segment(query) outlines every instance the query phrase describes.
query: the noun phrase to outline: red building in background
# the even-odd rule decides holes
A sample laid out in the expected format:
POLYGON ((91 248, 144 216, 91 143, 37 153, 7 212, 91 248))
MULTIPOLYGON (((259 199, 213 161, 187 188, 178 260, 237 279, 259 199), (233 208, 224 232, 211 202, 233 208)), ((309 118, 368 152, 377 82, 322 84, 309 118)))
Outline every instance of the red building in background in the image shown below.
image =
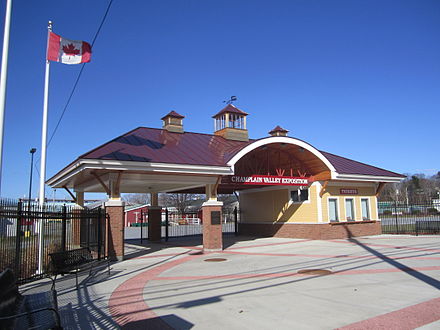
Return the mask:
POLYGON ((125 227, 129 227, 136 223, 141 223, 141 217, 143 217, 143 221, 145 224, 148 220, 148 210, 149 204, 143 204, 145 205, 140 205, 129 207, 131 206, 129 206, 125 208, 125 227))

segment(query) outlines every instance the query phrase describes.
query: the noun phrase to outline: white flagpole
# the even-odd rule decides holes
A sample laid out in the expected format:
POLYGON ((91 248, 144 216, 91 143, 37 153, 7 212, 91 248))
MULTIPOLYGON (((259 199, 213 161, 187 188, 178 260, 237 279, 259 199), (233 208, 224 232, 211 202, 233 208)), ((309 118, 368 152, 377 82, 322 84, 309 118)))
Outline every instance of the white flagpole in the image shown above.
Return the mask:
MULTIPOLYGON (((50 61, 46 59, 45 81, 44 90, 44 102, 43 111, 42 134, 41 152, 40 175, 39 200, 40 207, 44 204, 45 200, 45 188, 46 166, 46 158, 47 136, 47 127, 48 107, 49 85, 50 61)), ((48 37, 49 39, 49 34, 52 30, 52 23, 50 20, 48 23, 48 37)))
MULTIPOLYGON (((47 53, 46 56, 46 68, 45 73, 44 96, 43 114, 42 133, 41 155, 40 172, 40 180, 39 199, 39 203, 40 207, 43 207, 45 200, 45 188, 46 166, 47 131, 48 105, 49 88, 49 84, 50 62, 47 58, 47 53)), ((40 219, 39 224, 38 233, 39 231, 39 243, 38 266, 38 273, 41 274, 43 273, 43 261, 44 239, 44 228, 43 219, 40 219)), ((49 43, 49 34, 52 30, 52 23, 50 20, 48 23, 48 38, 47 43, 49 43)))
POLYGON ((2 169, 3 149, 4 127, 4 114, 6 99, 6 84, 7 78, 8 56, 9 41, 10 29, 10 24, 12 5, 12 0, 7 0, 6 6, 6 10, 4 32, 3 46, 2 57, 1 69, 0 82, 0 197, 1 195, 1 189, 2 169))

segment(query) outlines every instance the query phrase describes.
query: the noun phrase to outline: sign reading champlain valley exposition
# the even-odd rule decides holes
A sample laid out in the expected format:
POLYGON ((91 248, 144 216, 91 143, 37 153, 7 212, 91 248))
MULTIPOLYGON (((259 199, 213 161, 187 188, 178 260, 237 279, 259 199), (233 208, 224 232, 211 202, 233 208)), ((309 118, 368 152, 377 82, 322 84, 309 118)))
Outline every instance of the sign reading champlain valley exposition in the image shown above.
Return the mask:
POLYGON ((235 175, 233 176, 224 177, 223 182, 224 183, 239 185, 275 185, 298 186, 307 186, 309 183, 309 179, 304 177, 275 176, 265 175, 238 176, 235 175))

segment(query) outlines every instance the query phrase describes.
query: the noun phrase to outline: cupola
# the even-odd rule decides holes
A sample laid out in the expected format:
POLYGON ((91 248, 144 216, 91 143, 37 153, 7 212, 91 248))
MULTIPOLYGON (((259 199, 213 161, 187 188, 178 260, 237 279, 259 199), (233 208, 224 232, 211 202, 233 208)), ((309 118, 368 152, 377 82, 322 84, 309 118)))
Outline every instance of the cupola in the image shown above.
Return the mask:
POLYGON ((214 116, 213 115, 214 120, 215 130, 214 135, 221 136, 228 140, 247 141, 249 140, 248 133, 246 126, 246 117, 248 114, 237 108, 233 104, 229 104, 214 116))
POLYGON ((277 126, 268 133, 272 136, 287 136, 287 134, 289 131, 279 126, 277 126))
POLYGON ((163 122, 163 129, 167 130, 167 131, 179 133, 183 133, 183 120, 184 116, 181 115, 174 111, 172 111, 168 113, 168 114, 161 118, 163 122))

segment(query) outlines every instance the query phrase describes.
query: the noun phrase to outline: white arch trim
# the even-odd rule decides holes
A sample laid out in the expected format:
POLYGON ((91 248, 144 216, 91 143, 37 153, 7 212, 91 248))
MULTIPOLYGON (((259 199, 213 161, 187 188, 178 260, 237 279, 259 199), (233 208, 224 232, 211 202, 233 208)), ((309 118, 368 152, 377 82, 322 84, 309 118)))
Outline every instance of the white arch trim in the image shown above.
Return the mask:
POLYGON ((294 145, 301 147, 307 150, 313 154, 323 162, 331 172, 332 178, 336 175, 336 170, 333 165, 329 162, 327 158, 315 148, 307 143, 300 140, 294 138, 288 137, 276 136, 278 137, 270 137, 258 140, 242 149, 235 155, 230 159, 227 165, 234 169, 235 164, 244 156, 250 152, 262 146, 275 143, 282 143, 294 145))

